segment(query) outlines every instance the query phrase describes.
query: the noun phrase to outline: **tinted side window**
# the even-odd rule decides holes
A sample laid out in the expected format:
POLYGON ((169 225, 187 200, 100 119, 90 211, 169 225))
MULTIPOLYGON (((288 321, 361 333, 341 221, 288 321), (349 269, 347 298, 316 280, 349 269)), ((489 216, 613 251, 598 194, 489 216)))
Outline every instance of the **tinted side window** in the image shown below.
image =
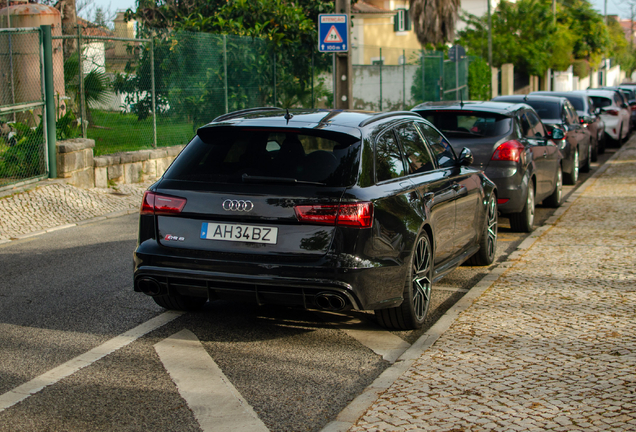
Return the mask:
POLYGON ((407 169, 409 173, 418 173, 428 171, 435 169, 433 160, 422 138, 413 123, 399 125, 396 130, 401 143, 407 165, 407 169))
POLYGON ((545 133, 543 125, 535 113, 531 112, 527 112, 527 117, 530 124, 530 130, 528 136, 534 138, 541 137, 541 138, 545 137, 545 133))
POLYGON ((566 104, 567 107, 573 124, 578 124, 579 121, 577 112, 576 111, 572 105, 568 103, 569 104, 566 104))
POLYGON ((520 117, 519 120, 521 128, 522 135, 525 137, 532 137, 532 127, 527 112, 523 112, 520 117))
POLYGON ((423 123, 418 123, 418 126, 428 142, 439 167, 453 167, 456 163, 456 158, 453 150, 449 142, 440 134, 434 129, 423 123))
POLYGON ((376 159, 375 163, 376 181, 379 182, 400 177, 404 175, 404 167, 401 152, 396 139, 392 131, 388 131, 379 137, 376 143, 376 149, 375 153, 376 159))

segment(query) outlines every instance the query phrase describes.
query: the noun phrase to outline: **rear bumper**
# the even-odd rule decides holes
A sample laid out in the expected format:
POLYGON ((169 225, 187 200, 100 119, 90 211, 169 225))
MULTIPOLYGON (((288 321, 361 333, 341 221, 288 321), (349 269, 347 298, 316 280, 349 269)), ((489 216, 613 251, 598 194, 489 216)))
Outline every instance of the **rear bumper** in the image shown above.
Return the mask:
POLYGON ((488 178, 496 184, 497 190, 497 197, 499 202, 498 209, 503 214, 507 214, 520 212, 526 203, 528 186, 528 175, 520 173, 518 169, 513 167, 508 167, 504 168, 498 167, 488 167, 485 172, 488 178))
POLYGON ((261 304, 277 304, 310 308, 322 308, 319 301, 319 294, 337 295, 345 300, 346 307, 361 310, 372 310, 397 306, 401 303, 406 266, 395 263, 381 266, 339 267, 330 264, 335 261, 328 259, 314 263, 290 264, 267 264, 251 262, 236 262, 187 258, 167 255, 161 246, 148 245, 149 241, 141 245, 134 254, 134 290, 140 292, 145 292, 139 281, 156 281, 160 290, 157 295, 177 293, 188 296, 245 301, 261 304))

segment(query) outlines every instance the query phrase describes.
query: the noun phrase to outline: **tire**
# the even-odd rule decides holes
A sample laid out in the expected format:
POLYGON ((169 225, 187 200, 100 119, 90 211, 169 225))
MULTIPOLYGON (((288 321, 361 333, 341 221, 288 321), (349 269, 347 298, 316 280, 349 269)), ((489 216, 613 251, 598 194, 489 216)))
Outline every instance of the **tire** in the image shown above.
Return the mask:
POLYGON ((175 294, 170 294, 152 297, 156 304, 166 309, 170 310, 189 311, 200 310, 207 301, 207 298, 186 296, 177 293, 175 294))
POLYGON ((616 147, 620 148, 623 144, 624 141, 623 138, 622 128, 623 129, 622 123, 621 123, 618 130, 618 137, 616 141, 616 147))
POLYGON ((572 167, 572 173, 564 173, 564 180, 565 184, 571 185, 575 185, 578 180, 579 174, 579 153, 577 148, 574 155, 572 167))
POLYGON ((580 171, 586 173, 587 173, 591 170, 592 149, 591 145, 588 145, 588 149, 587 156, 585 163, 581 168, 580 171))
POLYGON ((604 154, 606 149, 606 145, 607 139, 606 133, 603 133, 602 138, 598 143, 598 154, 604 154))
POLYGON ((521 212, 517 213, 511 213, 509 217, 511 229, 516 232, 530 232, 533 230, 535 206, 534 197, 534 186, 530 181, 526 202, 521 212))
POLYGON ((592 150, 591 161, 593 162, 597 162, 598 160, 599 148, 600 144, 598 140, 594 140, 596 141, 596 145, 592 146, 592 150))
POLYGON ((561 166, 559 165, 557 172, 557 179, 555 188, 551 195, 545 199, 543 203, 547 206, 555 208, 559 207, 562 203, 563 195, 563 175, 561 166))
POLYGON ((492 264, 495 258, 497 245, 498 213, 496 195, 492 193, 487 205, 484 229, 481 236, 479 245, 480 247, 479 251, 469 258, 466 263, 473 266, 486 266, 492 264))
POLYGON ((379 324, 386 328, 404 330, 416 329, 421 328, 426 318, 430 304, 431 296, 433 272, 433 258, 431 242, 427 234, 423 232, 416 241, 407 272, 403 294, 403 301, 400 306, 386 309, 375 310, 375 314, 379 324))

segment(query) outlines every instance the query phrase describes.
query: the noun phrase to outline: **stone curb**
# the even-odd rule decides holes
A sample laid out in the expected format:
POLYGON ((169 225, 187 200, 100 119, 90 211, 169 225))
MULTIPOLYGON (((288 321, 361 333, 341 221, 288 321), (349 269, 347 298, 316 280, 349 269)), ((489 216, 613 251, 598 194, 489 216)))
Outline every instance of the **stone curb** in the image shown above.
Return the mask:
POLYGON ((466 310, 507 271, 512 268, 525 252, 532 247, 537 240, 554 226, 580 196, 606 171, 613 161, 624 151, 632 147, 626 144, 619 148, 617 152, 601 166, 582 184, 568 196, 566 200, 543 225, 532 231, 529 236, 520 243, 515 251, 508 255, 507 261, 502 262, 493 268, 454 305, 425 333, 387 369, 383 373, 346 407, 341 411, 335 420, 327 424, 320 432, 343 432, 348 431, 382 394, 426 352, 456 320, 462 312, 466 310))

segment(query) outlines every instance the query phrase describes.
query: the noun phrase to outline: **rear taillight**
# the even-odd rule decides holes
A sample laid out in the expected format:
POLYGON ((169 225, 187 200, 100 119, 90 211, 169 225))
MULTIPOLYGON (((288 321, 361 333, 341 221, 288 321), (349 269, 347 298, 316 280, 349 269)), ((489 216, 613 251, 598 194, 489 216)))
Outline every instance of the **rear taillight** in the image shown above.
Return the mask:
POLYGON ((145 191, 143 198, 140 213, 142 215, 165 214, 176 214, 180 213, 186 204, 187 200, 183 198, 173 197, 159 194, 149 191, 145 191))
POLYGON ((361 202, 363 203, 344 204, 306 205, 295 206, 295 210, 296 216, 299 221, 319 224, 347 226, 361 228, 371 228, 373 219, 373 205, 369 202, 361 202))
POLYGON ((491 160, 496 161, 511 161, 518 162, 521 158, 523 152, 525 148, 519 141, 515 140, 510 140, 499 145, 493 154, 491 160))
POLYGON ((498 198, 497 201, 498 205, 501 205, 506 203, 510 200, 508 199, 502 198, 498 198))
POLYGON ((636 111, 636 104, 632 105, 630 107, 631 111, 636 111))
POLYGON ((608 109, 604 111, 607 114, 614 116, 618 116, 619 114, 618 110, 612 109, 608 109))

